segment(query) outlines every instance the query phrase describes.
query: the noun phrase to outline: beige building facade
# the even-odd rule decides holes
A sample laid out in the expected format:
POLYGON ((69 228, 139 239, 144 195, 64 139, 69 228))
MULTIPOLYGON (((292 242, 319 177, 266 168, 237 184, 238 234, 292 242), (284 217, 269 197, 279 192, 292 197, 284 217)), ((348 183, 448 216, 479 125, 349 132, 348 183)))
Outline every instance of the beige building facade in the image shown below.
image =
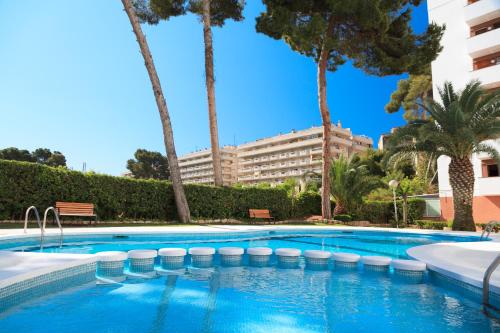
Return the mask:
MULTIPOLYGON (((249 185, 267 182, 273 184, 278 184, 289 178, 301 178, 309 172, 321 174, 322 154, 322 126, 307 129, 274 136, 242 144, 228 149, 224 147, 226 158, 223 157, 224 185, 230 185, 237 182, 249 185)), ((180 158, 181 174, 183 181, 209 184, 213 184, 213 170, 210 150, 209 149, 185 155, 180 158)), ((348 156, 365 150, 373 146, 373 141, 369 137, 353 135, 350 129, 332 125, 331 157, 336 158, 341 154, 348 156)))
MULTIPOLYGON (((181 178, 184 183, 195 183, 213 185, 214 183, 214 177, 211 150, 209 149, 205 149, 203 150, 187 154, 179 157, 179 165, 181 172, 181 178)), ((231 185, 237 182, 237 157, 236 155, 237 147, 233 146, 225 146, 220 149, 223 180, 223 185, 231 185)))

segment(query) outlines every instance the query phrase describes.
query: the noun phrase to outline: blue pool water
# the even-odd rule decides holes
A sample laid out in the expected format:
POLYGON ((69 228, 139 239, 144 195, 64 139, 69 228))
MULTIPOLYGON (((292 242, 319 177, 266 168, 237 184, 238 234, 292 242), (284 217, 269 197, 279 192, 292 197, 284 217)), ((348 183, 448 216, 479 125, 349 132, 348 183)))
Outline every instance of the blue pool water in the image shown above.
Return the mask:
MULTIPOLYGON (((190 267, 151 279, 128 279, 123 283, 112 285, 88 285, 24 303, 0 315, 0 332, 244 332, 425 332, 500 332, 500 324, 484 315, 478 300, 465 294, 445 281, 430 275, 425 276, 424 281, 415 281, 400 277, 391 272, 372 272, 359 267, 352 269, 330 267, 326 271, 307 270, 302 263, 298 269, 283 269, 275 266, 258 268, 245 265, 238 267, 221 267, 217 263, 214 268, 202 269, 190 267)), ((419 245, 448 241, 472 241, 476 238, 364 232, 347 233, 337 232, 291 232, 205 235, 140 235, 124 237, 100 236, 81 238, 67 236, 64 248, 50 247, 43 251, 90 253, 107 250, 126 250, 140 248, 211 246, 244 246, 294 247, 302 249, 320 249, 358 253, 364 255, 387 255, 393 257, 405 257, 406 249, 419 245)), ((20 250, 36 250, 35 242, 15 240, 0 246, 20 250)))

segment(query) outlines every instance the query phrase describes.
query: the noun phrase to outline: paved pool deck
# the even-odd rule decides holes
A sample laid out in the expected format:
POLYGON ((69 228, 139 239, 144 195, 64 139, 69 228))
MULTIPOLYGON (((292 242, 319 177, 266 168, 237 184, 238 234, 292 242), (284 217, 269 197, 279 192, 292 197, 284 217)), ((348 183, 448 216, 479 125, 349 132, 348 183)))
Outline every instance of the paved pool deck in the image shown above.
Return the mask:
MULTIPOLYGON (((443 243, 420 246, 410 249, 407 253, 412 257, 426 263, 430 269, 450 277, 473 285, 482 288, 482 278, 486 269, 496 256, 500 254, 500 235, 491 234, 492 241, 455 243, 443 243)), ((450 232, 416 229, 377 228, 338 226, 322 226, 238 225, 188 225, 190 226, 102 227, 69 228, 64 230, 64 235, 147 234, 180 233, 207 233, 285 230, 346 230, 367 232, 377 231, 403 233, 432 234, 460 236, 480 236, 480 233, 466 232, 450 232)), ((0 251, 0 287, 20 281, 31 277, 82 264, 95 261, 95 256, 86 254, 67 254, 0 251)), ((40 230, 33 228, 24 233, 23 229, 0 229, 0 241, 4 240, 40 236, 40 230)), ((491 290, 500 295, 500 270, 493 274, 491 281, 491 290)), ((59 229, 52 228, 46 230, 46 235, 59 235, 59 229)))

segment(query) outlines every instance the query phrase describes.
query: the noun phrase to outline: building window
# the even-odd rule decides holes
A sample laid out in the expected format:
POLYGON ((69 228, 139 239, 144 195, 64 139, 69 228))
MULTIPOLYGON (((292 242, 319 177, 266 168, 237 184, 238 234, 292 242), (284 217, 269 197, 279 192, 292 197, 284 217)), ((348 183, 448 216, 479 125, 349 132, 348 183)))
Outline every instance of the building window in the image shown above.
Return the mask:
POLYGON ((499 170, 499 166, 493 159, 489 159, 487 160, 483 160, 482 163, 482 176, 485 177, 496 177, 500 176, 499 170))

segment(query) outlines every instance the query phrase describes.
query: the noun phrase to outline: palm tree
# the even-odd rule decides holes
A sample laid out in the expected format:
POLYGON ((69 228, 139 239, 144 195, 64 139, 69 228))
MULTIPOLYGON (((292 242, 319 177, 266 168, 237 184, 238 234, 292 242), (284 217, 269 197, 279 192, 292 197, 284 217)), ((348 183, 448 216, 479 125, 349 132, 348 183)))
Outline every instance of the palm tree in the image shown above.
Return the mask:
POLYGON ((152 86, 161 120, 163 128, 164 139, 164 143, 166 147, 168 161, 170 168, 170 172, 178 215, 181 222, 186 223, 190 221, 190 213, 189 208, 182 183, 178 161, 174 143, 173 133, 166 101, 163 94, 159 78, 157 74, 151 53, 137 17, 131 0, 122 0, 124 7, 132 26, 141 50, 152 86))
POLYGON ((447 156, 451 159, 449 166, 449 178, 453 193, 454 213, 453 230, 462 230, 475 231, 472 209, 474 185, 474 172, 471 157, 473 153, 485 153, 498 160, 499 155, 495 148, 485 141, 500 138, 500 92, 488 93, 481 88, 480 82, 472 81, 461 91, 456 92, 451 82, 446 82, 439 92, 442 103, 427 99, 423 106, 433 119, 429 120, 421 120, 415 121, 396 131, 390 142, 392 146, 389 150, 390 154, 395 156, 415 152, 422 152, 433 153, 436 157, 447 156))
POLYGON ((336 160, 332 160, 329 174, 331 180, 330 187, 330 191, 336 203, 333 215, 344 214, 355 205, 361 202, 363 197, 375 189, 382 186, 380 178, 376 176, 371 175, 365 165, 360 164, 358 159, 352 157, 357 155, 353 155, 348 159, 342 155, 336 160))

